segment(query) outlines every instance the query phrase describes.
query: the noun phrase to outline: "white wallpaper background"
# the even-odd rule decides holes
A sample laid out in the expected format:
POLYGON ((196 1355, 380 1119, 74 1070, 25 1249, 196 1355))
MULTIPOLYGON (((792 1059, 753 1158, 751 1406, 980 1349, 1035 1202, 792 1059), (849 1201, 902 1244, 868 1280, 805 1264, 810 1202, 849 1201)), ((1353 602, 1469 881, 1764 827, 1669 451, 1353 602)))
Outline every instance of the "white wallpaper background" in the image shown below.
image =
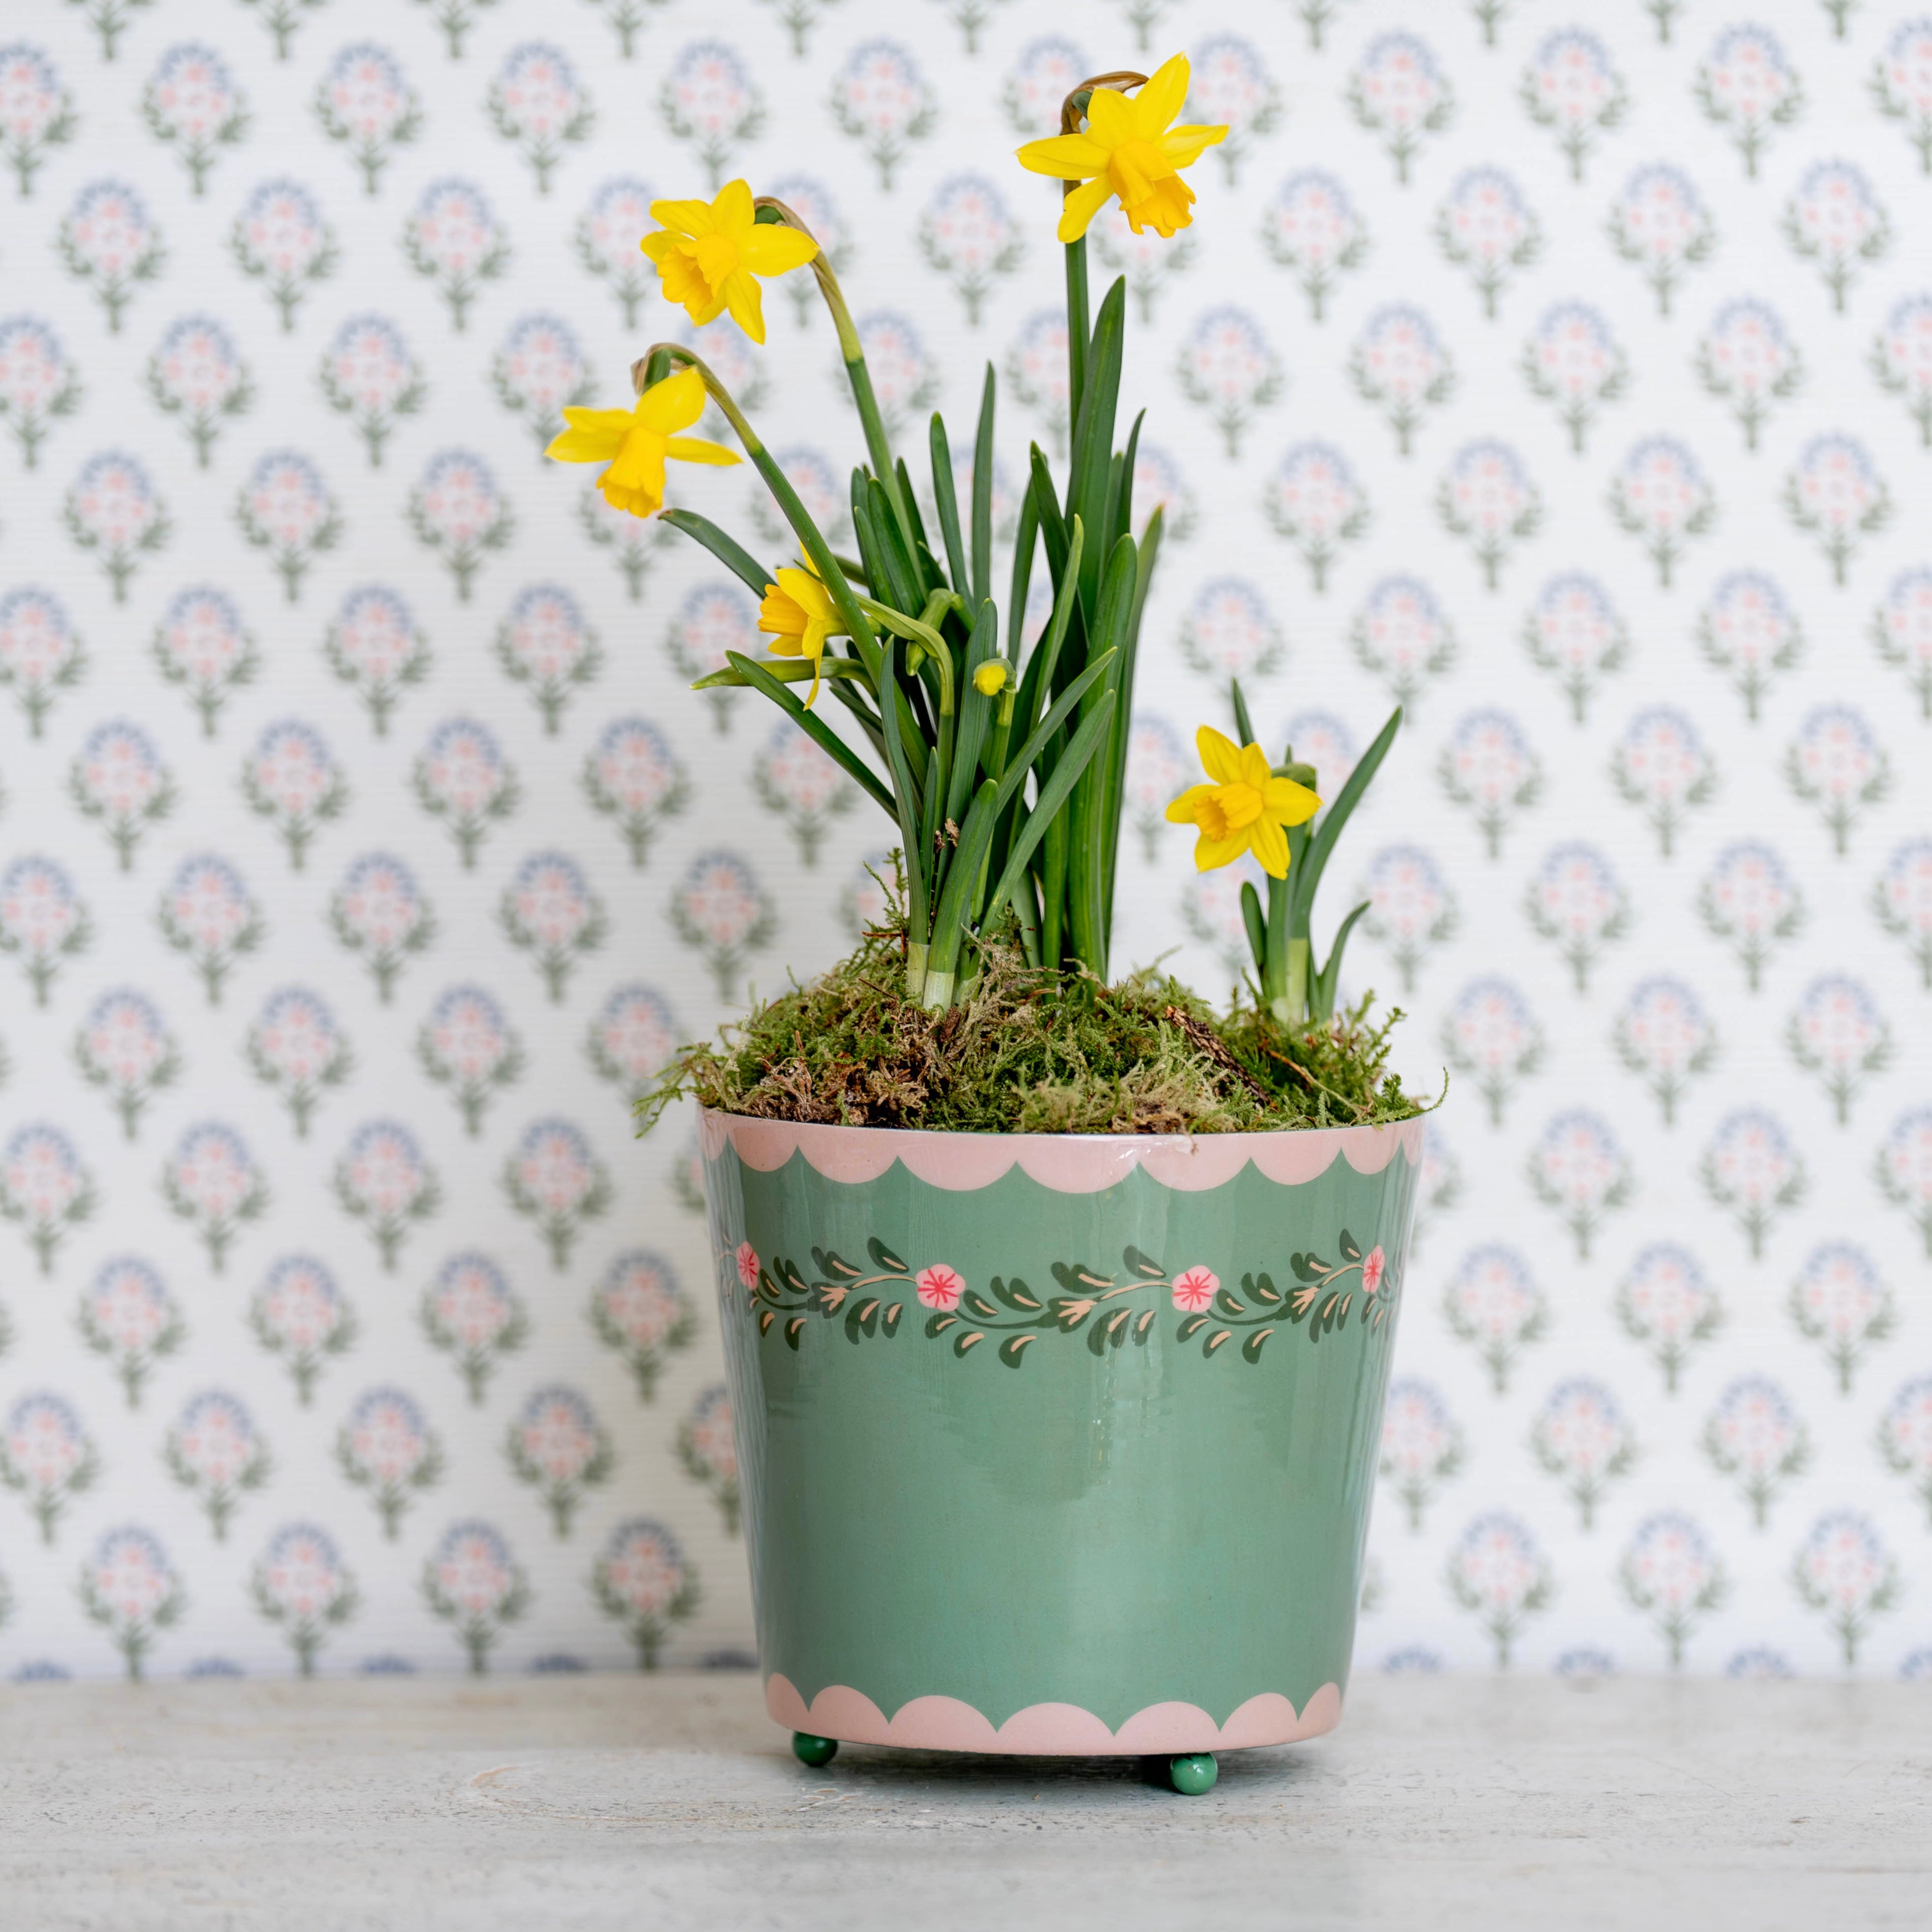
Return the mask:
MULTIPOLYGON (((682 326, 634 250, 646 201, 740 175, 799 205, 832 243, 909 457, 936 402, 963 439, 986 358, 1001 372, 1003 491, 1064 428, 1054 193, 1010 160, 1081 74, 1190 52, 1199 111, 1237 131, 1198 167, 1196 226, 1166 248, 1096 232, 1136 295, 1126 392, 1149 410, 1140 494, 1173 519, 1148 630, 1118 958, 1226 985, 1240 949, 1232 875, 1193 878, 1187 839, 1156 818, 1238 669, 1258 719, 1336 777, 1399 696, 1412 720, 1344 849, 1326 912, 1374 896, 1348 976, 1408 1007, 1401 1059, 1418 1085, 1451 1065, 1399 1348, 1360 1666, 1895 1672, 1932 1668, 1932 22, 1886 4, 1449 4, 760 0, 40 0, 10 11, 0 71, 0 1670, 10 1675, 598 1666, 742 1654, 750 1625, 688 1119, 633 1144, 627 1105, 666 1047, 842 949, 888 831, 749 694, 700 698, 686 682, 752 635, 752 600, 669 532, 610 517, 539 448, 564 400, 622 399, 631 356, 682 326)), ((804 281, 770 290, 764 351, 712 331, 710 349, 790 467, 835 502, 854 451, 829 328, 804 281)), ((746 472, 676 473, 676 493, 771 550, 779 535, 746 472)))

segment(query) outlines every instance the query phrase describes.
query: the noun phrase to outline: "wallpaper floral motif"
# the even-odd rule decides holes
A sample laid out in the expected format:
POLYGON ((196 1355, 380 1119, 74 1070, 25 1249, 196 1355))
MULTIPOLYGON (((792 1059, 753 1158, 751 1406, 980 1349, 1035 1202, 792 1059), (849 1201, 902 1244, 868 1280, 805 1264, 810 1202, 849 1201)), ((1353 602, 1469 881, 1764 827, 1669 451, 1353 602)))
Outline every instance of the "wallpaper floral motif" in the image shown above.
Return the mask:
MULTIPOLYGON (((622 399, 632 356, 685 327, 636 249, 650 201, 747 175, 810 220, 854 290, 883 408, 910 446, 936 404, 963 422, 989 359, 1000 381, 1004 537, 1028 436, 1063 448, 1068 430, 1052 191, 1009 162, 1082 74, 1188 51, 1195 118, 1228 122, 1191 230, 1168 244, 1102 223, 1095 253, 1131 291, 1135 389, 1151 398, 1136 496, 1167 504, 1171 539, 1147 627, 1118 956, 1227 985, 1245 953, 1234 872, 1198 876, 1160 813, 1235 673, 1260 722, 1336 783, 1394 701, 1409 720, 1340 870, 1368 902, 1349 976, 1402 1004, 1412 1081, 1448 1076, 1389 1411, 1358 1660, 1364 1667, 1932 1672, 1932 18, 1872 0, 1605 3, 1186 0, 47 0, 9 19, 0 67, 0 1670, 12 1676, 562 1669, 742 1658, 750 1610, 689 1119, 634 1143, 628 1108, 674 1044, 837 952, 873 910, 887 826, 824 758, 744 695, 684 687, 756 637, 749 597, 660 526, 618 517, 540 452, 565 404, 622 399)), ((836 526, 852 437, 826 326, 799 278, 772 290, 770 345, 696 332, 818 513, 836 526)), ((743 470, 698 477, 686 495, 778 556, 782 533, 743 470)))

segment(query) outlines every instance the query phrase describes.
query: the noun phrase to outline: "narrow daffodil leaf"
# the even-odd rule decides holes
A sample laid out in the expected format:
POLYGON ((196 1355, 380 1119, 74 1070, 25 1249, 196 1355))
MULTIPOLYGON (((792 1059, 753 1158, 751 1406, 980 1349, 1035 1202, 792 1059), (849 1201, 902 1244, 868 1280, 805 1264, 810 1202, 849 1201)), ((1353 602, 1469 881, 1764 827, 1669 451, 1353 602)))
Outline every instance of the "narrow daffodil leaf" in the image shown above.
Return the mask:
MULTIPOLYGON (((970 545, 971 598, 976 607, 990 598, 992 562, 992 493, 993 480, 995 404, 995 374, 990 362, 986 369, 974 448, 972 488, 970 545)), ((1012 606, 1016 626, 1024 613, 1012 606)))
POLYGON ((1033 444, 1030 453, 1031 494, 1046 544, 1050 573, 1057 594, 1065 572, 1069 538, 1066 520, 1063 518, 1047 460, 1036 444, 1033 444))
POLYGON ((1265 927, 1258 894, 1252 880, 1244 880, 1241 888, 1240 904, 1244 928, 1255 962, 1258 979, 1265 973, 1267 952, 1265 927))
POLYGON ((934 496, 946 552, 950 582, 954 590, 963 594, 968 588, 970 579, 960 526, 950 442, 941 415, 935 410, 930 422, 929 448, 934 496))
POLYGON ((1025 612, 1030 592, 1033 560, 1038 540, 1040 519, 1031 482, 1022 493, 1015 548, 1008 610, 1007 656, 1016 667, 1018 662, 1025 612))
POLYGON ((1072 530, 1069 553, 1073 561, 1073 569, 1057 574, 1058 595, 1047 632, 1036 648, 1024 676, 1016 710, 1016 725, 1022 732, 1030 732, 1045 696, 1050 693, 1055 668, 1070 626, 1076 595, 1074 580, 1084 539, 1084 526, 1076 519, 1072 530))
POLYGON ((1231 680, 1231 698, 1238 744, 1244 746, 1256 742, 1246 702, 1238 679, 1231 680))
POLYGON ((1100 307, 1086 365, 1085 382, 1074 428, 1066 515, 1080 514, 1095 538, 1082 565, 1082 600, 1090 609, 1108 555, 1100 538, 1106 528, 1105 515, 1124 338, 1126 286, 1124 278, 1117 278, 1100 307))
POLYGON ((1351 910, 1338 929, 1327 962, 1316 977, 1310 1002, 1312 1019, 1324 1024, 1332 1018, 1339 991, 1341 962, 1347 941, 1356 922, 1370 909, 1370 902, 1363 902, 1351 910))
MULTIPOLYGON (((1075 784, 1101 743, 1114 702, 1114 694, 1109 690, 1080 725, 1039 796, 1026 823, 1016 838, 1004 868, 986 902, 994 908, 1003 904, 1015 890, 1036 847, 1057 819, 1075 784)), ((1049 902, 1046 917, 1054 920, 1054 909, 1049 902)), ((1050 895, 1053 884, 1050 866, 1047 883, 1050 895)))
POLYGON ((1114 534, 1132 533, 1135 468, 1137 461, 1138 445, 1146 413, 1144 409, 1136 415, 1128 438, 1123 460, 1117 499, 1112 512, 1116 520, 1114 534))
POLYGON ((736 652, 727 652, 728 662, 746 684, 758 689, 776 702, 896 821, 899 814, 892 794, 855 752, 814 712, 811 711, 764 667, 736 652))
POLYGON ((928 972, 950 974, 956 971, 968 896, 976 884, 998 816, 995 796, 998 788, 990 779, 982 782, 959 835, 958 846, 934 918, 928 972))
POLYGON ((700 514, 687 509, 673 508, 660 512, 660 520, 686 534, 707 550, 761 598, 774 576, 718 526, 700 514))
POLYGON ((977 666, 998 655, 998 616, 995 608, 989 602, 982 605, 967 650, 960 699, 960 713, 946 808, 948 818, 959 821, 976 776, 994 700, 978 691, 972 682, 972 673, 977 666))
POLYGON ((1305 934, 1308 930, 1315 896, 1323 871, 1344 826, 1387 754, 1402 720, 1402 710, 1398 706, 1354 767, 1346 784, 1321 816, 1319 824, 1298 864, 1290 868, 1295 892, 1295 929, 1305 934))
MULTIPOLYGON (((854 659, 827 654, 816 664, 807 658, 782 659, 758 666, 766 676, 783 684, 808 682, 821 676, 826 680, 854 679, 869 682, 863 666, 854 659)), ((713 672, 692 682, 688 688, 696 692, 718 688, 745 688, 754 682, 735 668, 729 668, 713 672)))

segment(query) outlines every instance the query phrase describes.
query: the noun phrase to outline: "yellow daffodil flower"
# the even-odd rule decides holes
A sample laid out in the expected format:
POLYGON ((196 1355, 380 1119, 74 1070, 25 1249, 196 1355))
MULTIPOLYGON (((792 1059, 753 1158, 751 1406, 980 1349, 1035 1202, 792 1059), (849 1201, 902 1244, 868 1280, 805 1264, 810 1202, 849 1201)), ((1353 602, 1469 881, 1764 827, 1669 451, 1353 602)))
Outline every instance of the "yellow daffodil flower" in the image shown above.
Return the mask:
POLYGON ((568 426, 547 448, 545 454, 560 461, 608 463, 596 486, 610 506, 644 518, 659 510, 664 500, 666 458, 708 465, 732 465, 740 460, 736 453, 714 442, 676 434, 695 423, 704 407, 706 392, 698 370, 688 368, 646 389, 631 411, 566 407, 562 412, 568 426))
POLYGON ((1058 232, 1061 243, 1078 240, 1109 197, 1118 196, 1130 227, 1137 235, 1150 226, 1165 238, 1190 224, 1195 196, 1178 172, 1228 133, 1227 126, 1170 126, 1185 104, 1190 83, 1190 63, 1178 54, 1161 65, 1132 98, 1110 88, 1096 88, 1089 100, 1085 131, 1030 142, 1016 152, 1022 165, 1033 172, 1083 184, 1066 196, 1058 232))
POLYGON ((1006 686, 1010 669, 1005 660, 995 657, 989 658, 978 667, 972 674, 972 681, 976 689, 982 694, 990 698, 999 694, 1006 686))
POLYGON ((1287 876, 1291 854, 1284 827, 1306 823, 1323 802, 1314 791, 1292 780, 1273 775, 1268 759, 1258 744, 1238 747, 1223 734, 1204 724, 1197 733, 1197 750, 1210 782, 1195 786, 1168 806, 1165 815, 1171 823, 1196 824, 1199 832, 1195 855, 1198 870, 1217 869, 1251 850, 1265 872, 1280 880, 1287 876))
POLYGON ((777 276, 810 262, 819 252, 816 242, 786 224, 758 224, 748 184, 741 178, 727 184, 710 204, 697 199, 652 202, 650 213, 664 227, 643 238, 640 248, 658 268, 665 299, 684 307, 693 322, 702 326, 727 310, 753 341, 762 344, 766 340, 758 276, 777 276))
POLYGON ((758 630, 770 635, 770 651, 777 656, 808 658, 814 666, 813 681, 805 705, 810 709, 820 686, 823 652, 829 636, 844 633, 844 625, 827 590, 815 573, 808 569, 782 568, 776 572, 777 582, 766 585, 760 609, 758 630))

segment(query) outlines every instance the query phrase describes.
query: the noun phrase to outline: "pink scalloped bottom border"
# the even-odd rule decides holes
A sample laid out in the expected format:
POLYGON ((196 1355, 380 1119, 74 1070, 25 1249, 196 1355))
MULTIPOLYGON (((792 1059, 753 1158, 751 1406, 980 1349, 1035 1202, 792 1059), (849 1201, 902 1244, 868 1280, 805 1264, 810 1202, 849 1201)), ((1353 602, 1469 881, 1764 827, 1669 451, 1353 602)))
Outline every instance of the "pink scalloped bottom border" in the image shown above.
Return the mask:
POLYGON ((1335 1683, 1325 1684, 1311 1695, 1298 1716, 1292 1702, 1280 1693, 1262 1693, 1245 1701, 1218 1727, 1206 1710, 1177 1700, 1149 1706, 1127 1718, 1117 1732, 1086 1709, 1068 1703, 1044 1702, 1024 1707, 997 1728, 974 1707, 955 1698, 936 1695, 917 1697, 902 1706, 890 1719, 868 1696, 848 1686, 823 1688, 808 1705, 788 1678, 775 1672, 766 1682, 767 1712, 778 1724, 794 1731, 857 1743, 983 1754, 1066 1756, 1165 1754, 1251 1748, 1298 1742, 1334 1730, 1342 1714, 1342 1694, 1335 1683))
POLYGON ((1137 1166, 1167 1188, 1192 1192, 1220 1186, 1251 1162, 1265 1178, 1288 1186, 1312 1180, 1341 1157, 1358 1174, 1379 1174, 1402 1152, 1416 1166, 1422 1157, 1426 1123, 1420 1118, 1388 1126, 1200 1136, 1087 1136, 948 1132, 806 1124, 731 1116, 705 1109, 700 1118, 705 1157, 716 1160, 728 1141, 747 1166, 761 1172, 782 1168, 799 1150, 818 1173, 838 1183, 864 1183, 879 1178, 898 1161, 923 1183, 949 1191, 972 1191, 989 1186, 1017 1164, 1033 1179, 1057 1192, 1088 1194, 1118 1185, 1137 1166))

